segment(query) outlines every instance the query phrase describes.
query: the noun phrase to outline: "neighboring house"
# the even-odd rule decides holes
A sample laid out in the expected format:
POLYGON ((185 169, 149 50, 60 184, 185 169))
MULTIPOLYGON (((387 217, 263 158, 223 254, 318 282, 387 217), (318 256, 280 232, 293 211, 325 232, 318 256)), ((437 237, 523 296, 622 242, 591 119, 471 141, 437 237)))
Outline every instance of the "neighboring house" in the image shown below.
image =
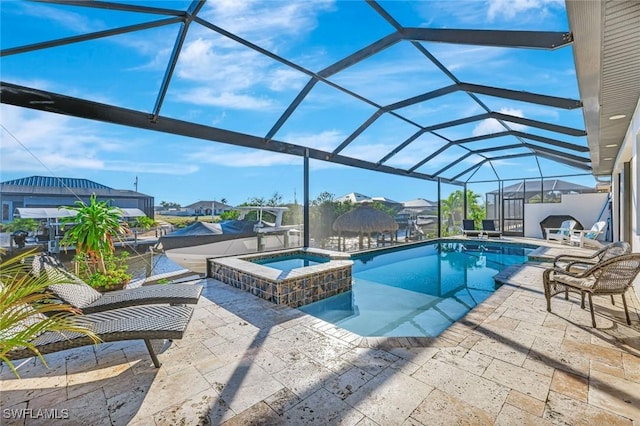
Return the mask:
POLYGON ((411 221, 415 221, 420 224, 429 222, 430 223, 437 219, 437 213, 438 207, 437 202, 430 201, 423 198, 417 198, 402 203, 403 208, 398 212, 395 218, 400 225, 407 225, 411 221))
POLYGON ((199 201, 192 204, 183 207, 183 210, 187 211, 191 215, 202 215, 206 216, 211 215, 219 215, 224 212, 233 210, 232 206, 216 201, 199 201))
POLYGON ((1 221, 5 223, 13 221, 15 210, 19 208, 57 208, 63 206, 73 206, 79 198, 87 204, 91 195, 95 193, 98 201, 105 201, 113 206, 123 208, 140 209, 150 218, 154 219, 154 198, 136 191, 115 189, 86 179, 58 177, 30 176, 0 183, 1 221))
POLYGON ((382 196, 372 197, 359 193, 353 192, 334 199, 335 202, 350 202, 354 204, 367 202, 371 203, 378 202, 390 207, 400 209, 398 208, 402 208, 402 203, 392 200, 382 196))
POLYGON ((418 198, 403 202, 402 204, 405 209, 409 209, 414 211, 418 213, 429 212, 437 210, 437 202, 430 201, 423 198, 418 198))
MULTIPOLYGON (((503 198, 508 199, 524 198, 526 203, 539 203, 542 199, 545 203, 550 202, 560 202, 562 194, 573 194, 592 193, 597 192, 596 188, 581 185, 557 179, 547 179, 543 180, 537 179, 531 179, 529 180, 524 180, 512 185, 506 186, 502 189, 502 194, 503 198)), ((498 190, 487 193, 488 198, 494 198, 501 192, 498 190)))
POLYGON ((204 216, 219 215, 225 212, 233 210, 233 206, 228 205, 217 201, 208 201, 199 201, 180 208, 172 208, 164 211, 162 207, 155 208, 159 214, 170 216, 204 216))
POLYGON ((363 201, 370 201, 371 197, 368 196, 360 193, 353 192, 351 193, 350 193, 334 199, 335 202, 344 202, 359 203, 363 201))

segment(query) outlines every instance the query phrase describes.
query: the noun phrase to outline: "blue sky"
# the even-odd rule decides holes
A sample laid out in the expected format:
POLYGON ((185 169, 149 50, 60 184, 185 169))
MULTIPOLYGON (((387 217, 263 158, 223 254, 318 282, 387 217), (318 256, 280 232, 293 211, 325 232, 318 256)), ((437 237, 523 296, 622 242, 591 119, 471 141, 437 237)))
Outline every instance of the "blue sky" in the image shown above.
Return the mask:
MULTIPOLYGON (((119 189, 132 189, 137 176, 139 191, 155 197, 156 202, 171 201, 185 205, 200 200, 225 199, 235 205, 255 196, 268 198, 277 191, 285 201, 302 200, 303 183, 301 158, 23 109, 0 104, 2 181, 34 175, 86 178, 119 189)), ((160 115, 264 137, 307 81, 309 77, 193 23, 188 34, 160 115)), ((170 26, 4 57, 0 69, 3 81, 144 111, 152 111, 179 26, 170 26)), ((392 27, 363 1, 234 1, 208 1, 199 16, 311 71, 319 71, 394 31, 392 27)), ((579 99, 571 48, 546 51, 438 44, 421 43, 461 81, 579 99)), ((467 2, 455 1, 380 2, 402 25, 410 27, 568 31, 563 0, 480 0, 467 2)), ((402 42, 331 77, 332 81, 383 106, 451 84, 450 80, 408 42, 402 42)), ((2 1, 2 49, 165 18, 154 16, 58 5, 2 1)), ((327 85, 318 83, 273 138, 330 152, 376 110, 327 85)), ((325 190, 337 196, 353 191, 403 201, 419 197, 435 199, 435 183, 353 169, 319 161, 311 161, 311 198, 325 190)), ((416 131, 414 127, 385 114, 341 153, 375 162, 416 131)), ((462 92, 403 108, 404 115, 424 126, 484 112, 462 92)), ((491 110, 583 129, 582 110, 555 110, 531 104, 478 95, 491 110)), ((500 160, 495 167, 503 178, 526 177, 574 174, 582 172, 541 158, 537 164, 531 158, 500 160)), ((442 140, 426 134, 385 163, 390 166, 409 167, 444 145, 442 140)), ((442 130, 444 137, 457 139, 501 130, 495 120, 485 120, 442 130)), ((465 151, 454 146, 418 170, 425 173, 436 173, 465 151)), ((453 177, 479 160, 474 155, 446 171, 453 177)), ((189 1, 143 2, 156 7, 186 9, 189 1)), ((470 180, 495 179, 494 170, 487 163, 470 180)), ((486 148, 515 143, 512 139, 500 138, 483 142, 486 148)), ((513 125, 514 129, 556 138, 549 132, 513 125)), ((565 141, 585 146, 586 139, 566 137, 565 141)), ((593 186, 593 178, 577 179, 578 183, 593 186)), ((477 191, 492 190, 494 185, 476 185, 477 191)))

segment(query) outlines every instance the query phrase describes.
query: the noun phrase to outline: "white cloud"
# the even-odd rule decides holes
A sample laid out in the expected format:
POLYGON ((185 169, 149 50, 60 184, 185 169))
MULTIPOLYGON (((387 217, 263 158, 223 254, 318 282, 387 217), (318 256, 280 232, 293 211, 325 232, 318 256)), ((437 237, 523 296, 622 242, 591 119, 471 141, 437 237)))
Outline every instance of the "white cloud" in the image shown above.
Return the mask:
POLYGON ((275 37, 288 37, 303 38, 317 27, 317 14, 333 9, 334 1, 275 2, 222 0, 224 1, 208 2, 201 15, 209 21, 223 28, 265 48, 272 48, 277 47, 275 37))
POLYGON ((92 20, 83 15, 60 8, 41 5, 36 6, 24 2, 20 2, 21 8, 21 13, 34 17, 50 21, 63 28, 69 29, 78 34, 88 32, 102 30, 105 26, 103 22, 99 20, 92 20))
POLYGON ((494 47, 484 46, 453 45, 449 44, 434 44, 430 50, 432 54, 452 72, 459 72, 462 70, 473 70, 477 69, 479 63, 483 64, 482 68, 485 72, 489 69, 493 69, 504 70, 507 65, 508 50, 494 47))
POLYGON ((172 175, 189 175, 197 172, 201 169, 197 165, 191 164, 184 164, 180 162, 174 162, 168 163, 158 162, 152 163, 148 162, 130 161, 108 161, 104 163, 103 170, 142 173, 150 173, 172 175))
MULTIPOLYGON (((495 119, 489 118, 479 122, 473 130, 473 136, 478 136, 496 133, 506 131, 505 127, 495 119)), ((518 109, 510 108, 501 108, 499 112, 507 115, 511 115, 517 117, 524 118, 523 111, 518 109)), ((509 127, 513 130, 524 131, 528 128, 527 126, 511 122, 508 122, 509 127)))
POLYGON ((343 133, 337 130, 329 130, 314 134, 290 133, 283 137, 283 140, 298 145, 324 151, 331 152, 341 143, 343 142, 346 137, 343 133))
POLYGON ((274 107, 278 103, 272 92, 299 89, 309 78, 296 71, 278 66, 272 61, 254 51, 246 49, 225 49, 220 47, 212 37, 196 39, 186 45, 180 57, 177 69, 177 76, 184 82, 195 82, 197 86, 177 94, 176 98, 184 102, 233 108, 254 110, 274 107))
MULTIPOLYGON (((290 165, 302 166, 302 158, 297 156, 245 148, 233 147, 215 144, 186 154, 186 161, 198 164, 211 164, 229 167, 266 167, 290 165)), ((346 137, 334 129, 316 134, 290 134, 284 139, 289 143, 330 152, 346 137)), ((320 166, 315 168, 324 168, 320 166)))
POLYGON ((526 17, 532 20, 534 14, 535 17, 546 16, 549 12, 549 8, 563 7, 564 2, 561 0, 488 0, 487 17, 489 21, 493 21, 499 18, 506 20, 512 20, 517 17, 519 18, 526 17))
POLYGON ((244 110, 262 110, 272 107, 272 100, 263 98, 253 97, 248 95, 229 92, 223 92, 217 93, 211 89, 201 88, 197 88, 188 91, 176 94, 175 97, 179 100, 199 105, 203 105, 223 107, 244 110))
POLYGON ((81 170, 125 171, 130 172, 182 175, 196 172, 199 168, 194 164, 130 161, 119 159, 131 154, 131 144, 144 145, 146 140, 133 140, 129 137, 125 137, 116 130, 110 133, 105 131, 107 127, 91 122, 76 119, 66 116, 52 113, 33 111, 6 105, 1 105, 0 110, 3 128, 0 134, 0 159, 1 169, 5 172, 36 173, 46 174, 63 172, 68 175, 81 170))
POLYGON ((306 84, 310 77, 297 71, 290 69, 280 68, 271 73, 268 80, 269 88, 274 91, 283 91, 293 89, 299 90, 306 84))
MULTIPOLYGON (((271 107, 277 103, 274 92, 297 91, 308 81, 309 77, 200 25, 192 24, 176 67, 176 77, 183 83, 196 83, 196 87, 191 86, 188 95, 180 98, 184 102, 203 102, 208 105, 233 108, 256 109, 271 107), (205 90, 206 96, 196 95, 205 90)), ((317 25, 317 15, 333 7, 333 1, 280 2, 236 1, 208 2, 201 14, 204 19, 255 44, 279 54, 302 43, 317 25)))
POLYGON ((201 164, 215 165, 219 165, 227 167, 236 167, 240 168, 247 167, 265 167, 289 165, 301 165, 302 161, 300 157, 272 152, 249 149, 225 147, 227 146, 212 145, 196 151, 191 152, 185 156, 185 160, 201 164))

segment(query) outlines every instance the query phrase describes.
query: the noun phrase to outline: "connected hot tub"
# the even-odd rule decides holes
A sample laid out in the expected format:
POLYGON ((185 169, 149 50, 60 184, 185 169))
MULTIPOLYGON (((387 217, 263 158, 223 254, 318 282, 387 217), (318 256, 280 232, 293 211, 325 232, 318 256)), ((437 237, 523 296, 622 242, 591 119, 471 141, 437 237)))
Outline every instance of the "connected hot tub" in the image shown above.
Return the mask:
POLYGON ((209 259, 209 275, 213 278, 248 292, 277 304, 281 304, 296 308, 350 290, 352 286, 352 262, 348 254, 317 249, 296 249, 273 252, 213 259, 209 259))

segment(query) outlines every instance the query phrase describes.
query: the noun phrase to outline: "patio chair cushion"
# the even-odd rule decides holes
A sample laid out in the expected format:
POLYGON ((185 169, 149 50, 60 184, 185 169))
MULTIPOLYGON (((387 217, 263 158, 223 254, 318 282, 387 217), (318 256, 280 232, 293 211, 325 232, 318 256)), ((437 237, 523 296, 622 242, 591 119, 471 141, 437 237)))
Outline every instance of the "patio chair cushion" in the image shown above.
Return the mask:
MULTIPOLYGON (((160 368, 160 363, 151 344, 151 339, 182 339, 193 312, 193 308, 184 306, 143 305, 115 309, 89 314, 75 315, 71 317, 72 325, 87 328, 95 333, 102 342, 107 342, 143 339, 155 366, 160 368)), ((60 351, 95 344, 95 340, 91 337, 77 331, 67 331, 63 333, 55 331, 48 331, 29 341, 42 355, 60 351)), ((15 348, 4 355, 10 360, 31 357, 35 355, 32 348, 15 348)))
POLYGON ((589 276, 585 278, 578 278, 573 276, 556 273, 553 277, 555 281, 573 288, 581 289, 579 288, 589 289, 594 287, 596 281, 593 276, 589 276))
POLYGON ((49 279, 53 281, 48 287, 58 297, 74 307, 81 309, 90 305, 100 298, 103 295, 76 276, 62 269, 53 266, 45 262, 43 265, 49 279))

